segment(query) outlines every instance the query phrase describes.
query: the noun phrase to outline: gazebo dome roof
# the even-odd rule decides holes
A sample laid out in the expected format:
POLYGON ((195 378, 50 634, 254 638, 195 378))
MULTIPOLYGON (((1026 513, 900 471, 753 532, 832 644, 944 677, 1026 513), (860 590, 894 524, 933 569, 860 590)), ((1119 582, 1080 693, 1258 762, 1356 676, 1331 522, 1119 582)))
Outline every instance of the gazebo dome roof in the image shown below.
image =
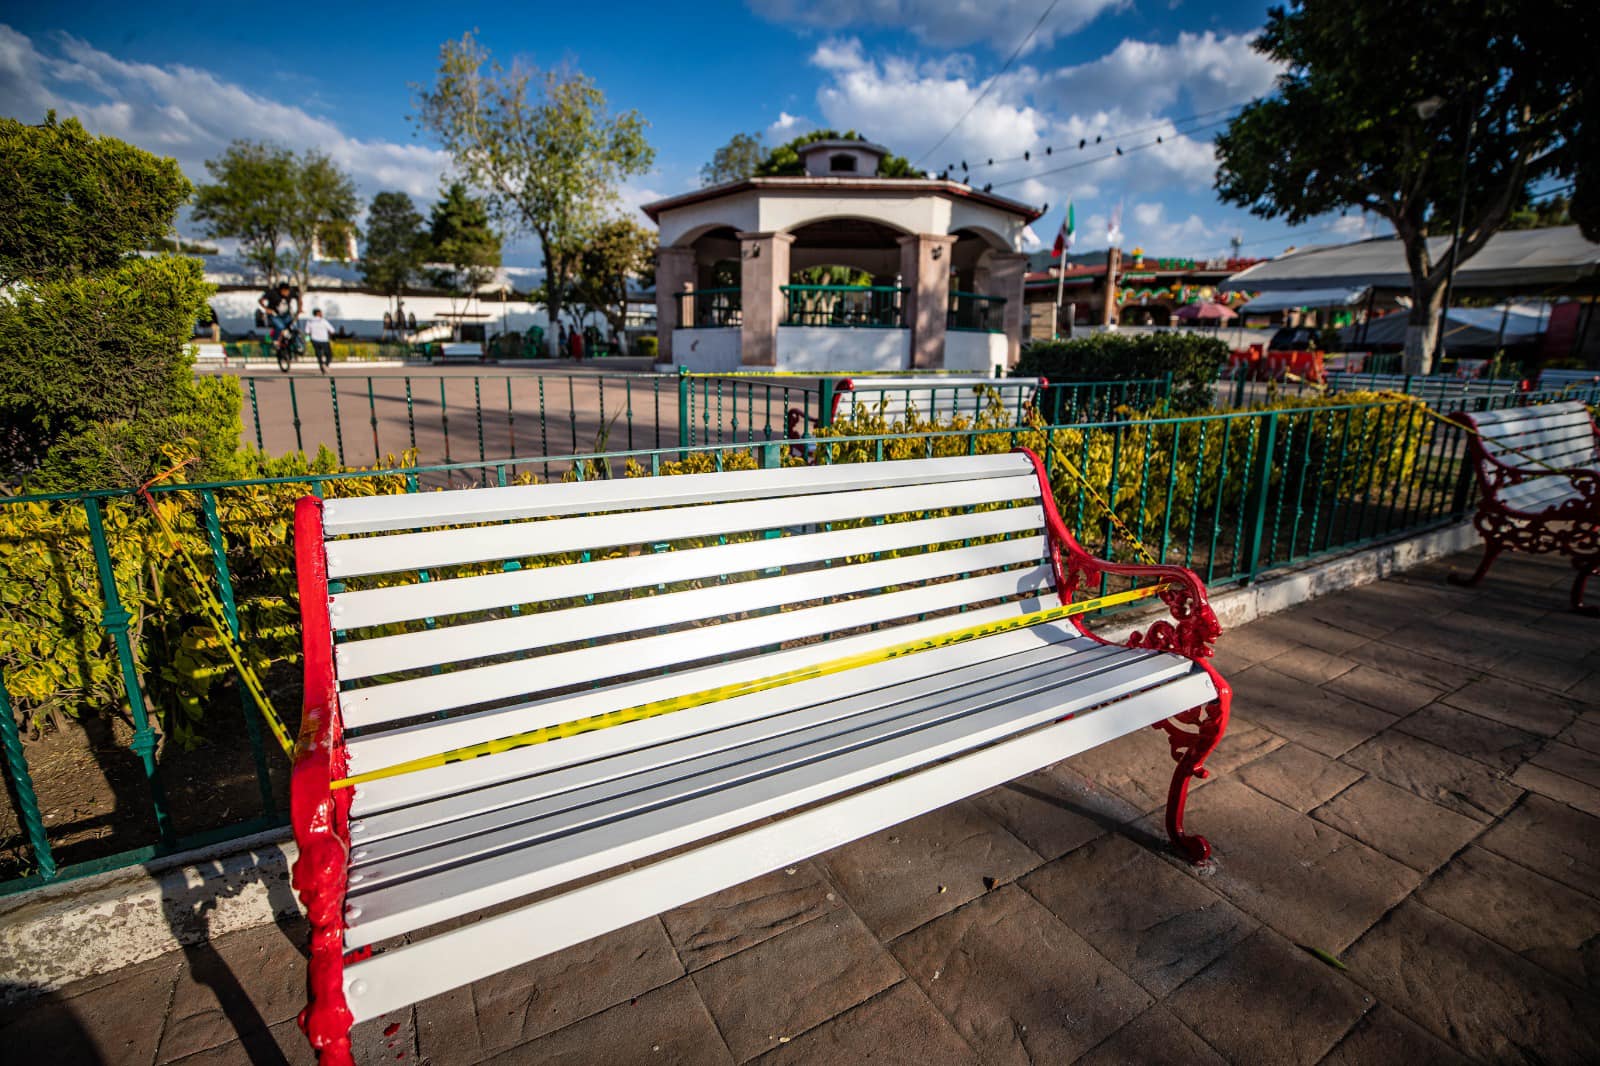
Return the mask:
POLYGON ((869 141, 845 138, 835 138, 810 142, 795 149, 797 155, 803 159, 810 154, 821 151, 836 151, 842 149, 849 149, 880 158, 889 154, 889 150, 884 146, 869 141))

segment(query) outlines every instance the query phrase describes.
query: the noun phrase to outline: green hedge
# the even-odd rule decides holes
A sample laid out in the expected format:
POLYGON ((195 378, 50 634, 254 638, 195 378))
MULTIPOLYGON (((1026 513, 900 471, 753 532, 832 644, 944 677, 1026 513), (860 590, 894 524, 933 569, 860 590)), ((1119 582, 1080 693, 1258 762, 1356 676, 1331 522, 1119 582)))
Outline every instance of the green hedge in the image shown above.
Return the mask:
POLYGON ((1014 376, 1044 376, 1053 381, 1139 379, 1158 378, 1170 372, 1173 376, 1172 410, 1176 413, 1195 413, 1214 406, 1212 387, 1231 353, 1227 344, 1218 338, 1197 333, 1163 333, 1144 335, 1100 333, 1085 338, 1033 344, 1023 350, 1014 376))

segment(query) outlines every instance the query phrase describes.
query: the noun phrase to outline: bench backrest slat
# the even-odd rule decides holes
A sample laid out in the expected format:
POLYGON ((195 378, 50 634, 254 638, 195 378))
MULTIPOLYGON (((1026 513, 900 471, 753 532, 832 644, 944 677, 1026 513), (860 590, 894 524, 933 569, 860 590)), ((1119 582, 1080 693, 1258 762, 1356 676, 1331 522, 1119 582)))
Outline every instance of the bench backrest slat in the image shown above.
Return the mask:
POLYGON ((1595 469, 1600 468, 1600 448, 1593 420, 1582 402, 1564 401, 1543 405, 1461 415, 1476 431, 1478 448, 1490 458, 1507 466, 1541 473, 1546 472, 1545 467, 1595 469))
POLYGON ((1009 508, 974 514, 870 525, 805 535, 747 541, 594 560, 581 567, 547 567, 335 593, 331 607, 334 624, 341 629, 354 630, 431 617, 486 611, 498 608, 606 594, 650 584, 670 584, 775 567, 803 566, 833 559, 949 543, 958 540, 1042 529, 1044 512, 1038 506, 1009 508))
MULTIPOLYGON (((527 696, 533 692, 596 683, 654 669, 674 669, 726 655, 855 628, 1006 597, 1036 597, 1052 585, 1049 567, 1041 565, 1024 570, 1003 572, 961 580, 921 584, 913 588, 654 636, 643 636, 618 644, 605 644, 540 656, 533 670, 526 659, 346 690, 340 696, 346 726, 356 728, 527 696)), ((548 720, 520 726, 525 730, 570 720, 562 710, 548 720)))
POLYGON ((837 488, 804 497, 800 505, 793 496, 653 510, 647 516, 634 512, 445 529, 420 533, 390 533, 328 544, 328 575, 333 579, 605 549, 652 540, 662 542, 694 537, 720 536, 806 524, 829 523, 1037 496, 1037 480, 1031 472, 1007 478, 986 478, 937 484, 851 490, 837 488))
POLYGON ((895 460, 869 464, 845 464, 678 475, 669 477, 633 478, 371 497, 331 499, 324 506, 324 526, 327 537, 523 519, 585 515, 736 500, 753 500, 812 494, 836 487, 863 489, 950 482, 1015 475, 1020 468, 1008 455, 953 457, 929 470, 927 460, 895 460))
MULTIPOLYGON (((337 646, 338 676, 347 681, 417 668, 521 652, 531 652, 579 641, 618 636, 647 629, 717 621, 736 614, 870 592, 925 579, 932 569, 944 575, 1038 562, 1044 555, 1045 542, 1038 536, 978 544, 937 553, 922 553, 842 566, 799 571, 759 580, 750 580, 580 606, 347 642, 337 646)), ((621 654, 627 654, 626 646, 610 645, 621 654)))
POLYGON ((331 598, 344 725, 357 732, 353 746, 434 716, 505 718, 497 735, 573 720, 572 699, 587 687, 631 683, 653 671, 687 676, 720 661, 748 658, 757 677, 767 672, 759 660, 786 646, 880 629, 879 644, 893 643, 894 631, 945 614, 954 629, 967 609, 997 604, 1014 615, 1037 607, 1052 585, 1038 478, 1027 455, 987 456, 758 471, 619 480, 583 496, 568 484, 331 501, 326 550, 331 575, 347 585, 331 598))
POLYGON ((913 406, 922 419, 943 422, 958 415, 976 418, 990 407, 992 389, 1007 414, 1014 414, 1032 403, 1040 385, 1036 379, 999 379, 974 377, 911 378, 869 378, 853 382, 851 389, 838 391, 835 419, 849 419, 858 412, 871 415, 878 413, 891 422, 903 419, 913 406))

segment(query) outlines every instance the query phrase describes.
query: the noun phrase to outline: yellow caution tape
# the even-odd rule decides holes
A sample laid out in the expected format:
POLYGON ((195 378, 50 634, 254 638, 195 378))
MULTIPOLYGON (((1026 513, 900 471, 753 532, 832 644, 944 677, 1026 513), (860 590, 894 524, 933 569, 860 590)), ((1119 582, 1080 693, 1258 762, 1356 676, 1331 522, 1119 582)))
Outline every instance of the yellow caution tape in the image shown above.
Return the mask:
POLYGON ((222 604, 210 590, 198 567, 185 549, 148 490, 149 485, 174 473, 184 464, 179 465, 142 486, 138 493, 148 505, 159 526, 166 535, 199 600, 202 609, 238 674, 242 684, 258 708, 269 729, 287 756, 293 758, 294 744, 285 725, 273 706, 259 678, 244 660, 222 604))
POLYGON ((1056 454, 1069 475, 1075 478, 1096 502, 1105 510, 1110 521, 1131 543, 1146 563, 1150 565, 1162 565, 1160 560, 1150 550, 1116 514, 1112 505, 1095 488, 1086 477, 1067 457, 1061 450, 1056 454))
MULTIPOLYGON (((816 379, 832 377, 852 379, 877 376, 892 377, 916 377, 935 381, 942 377, 961 376, 977 376, 968 372, 941 370, 935 371, 921 370, 865 370, 844 372, 760 371, 741 370, 722 372, 687 372, 677 376, 692 378, 735 378, 788 377, 816 379)), ((984 378, 997 383, 1015 380, 1022 385, 1038 383, 1027 379, 984 378)))
POLYGON ((659 716, 769 690, 915 654, 1147 598, 1172 587, 1165 583, 955 630, 870 651, 845 656, 759 678, 644 703, 422 757, 333 781, 331 787, 337 789, 492 755, 600 729, 659 716))

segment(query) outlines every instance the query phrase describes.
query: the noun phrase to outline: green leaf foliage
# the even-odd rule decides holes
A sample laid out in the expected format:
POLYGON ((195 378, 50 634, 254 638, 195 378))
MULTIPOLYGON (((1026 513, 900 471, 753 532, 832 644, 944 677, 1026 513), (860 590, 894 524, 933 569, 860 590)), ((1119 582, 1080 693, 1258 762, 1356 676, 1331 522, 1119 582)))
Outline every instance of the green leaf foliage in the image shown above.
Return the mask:
POLYGON ((197 187, 194 213, 208 237, 238 239, 243 257, 253 264, 269 282, 279 278, 280 245, 288 239, 290 221, 296 205, 295 178, 296 164, 293 154, 283 147, 259 142, 235 141, 217 160, 208 160, 205 165, 214 182, 197 187))
POLYGON ((370 286, 389 296, 401 294, 416 275, 427 255, 429 242, 422 218, 408 194, 387 191, 376 194, 369 208, 362 261, 363 278, 370 286))
POLYGON ((28 125, 13 118, 0 118, 0 245, 0 286, 24 279, 43 280, 111 267, 136 249, 159 246, 171 229, 173 215, 192 190, 174 160, 159 158, 114 138, 91 136, 75 118, 58 123, 52 112, 42 125, 28 125))
POLYGON ((634 111, 611 114, 604 94, 591 78, 573 69, 543 71, 518 63, 508 69, 495 62, 470 33, 442 46, 434 84, 418 87, 418 121, 449 152, 465 182, 485 195, 490 212, 508 231, 537 236, 544 262, 549 321, 559 321, 566 291, 584 247, 600 225, 615 213, 619 182, 649 170, 655 153, 644 137, 645 121, 634 111))
POLYGON ((767 151, 760 134, 736 133, 728 142, 717 149, 710 162, 702 166, 700 173, 702 186, 711 186, 745 179, 755 175, 766 157, 767 151))
MULTIPOLYGON (((805 168, 797 150, 808 144, 824 140, 848 140, 865 141, 865 137, 853 130, 841 132, 831 129, 820 129, 803 134, 776 148, 761 162, 754 172, 757 176, 777 176, 804 175, 805 168)), ((905 158, 891 153, 884 156, 878 161, 877 177, 921 177, 905 158)))
POLYGON ((501 264, 501 240, 491 225, 485 202, 473 196, 462 182, 453 182, 446 189, 430 213, 428 253, 437 266, 430 273, 430 280, 439 287, 456 294, 471 293, 494 277, 494 269, 501 264))
POLYGON ((1172 409, 1179 414, 1206 410, 1213 405, 1212 387, 1229 356, 1229 346, 1218 338, 1195 333, 1171 332, 1139 336, 1103 332, 1085 338, 1032 344, 1024 349, 1014 374, 1022 377, 1043 376, 1052 381, 1142 379, 1159 378, 1170 372, 1173 376, 1172 409))

